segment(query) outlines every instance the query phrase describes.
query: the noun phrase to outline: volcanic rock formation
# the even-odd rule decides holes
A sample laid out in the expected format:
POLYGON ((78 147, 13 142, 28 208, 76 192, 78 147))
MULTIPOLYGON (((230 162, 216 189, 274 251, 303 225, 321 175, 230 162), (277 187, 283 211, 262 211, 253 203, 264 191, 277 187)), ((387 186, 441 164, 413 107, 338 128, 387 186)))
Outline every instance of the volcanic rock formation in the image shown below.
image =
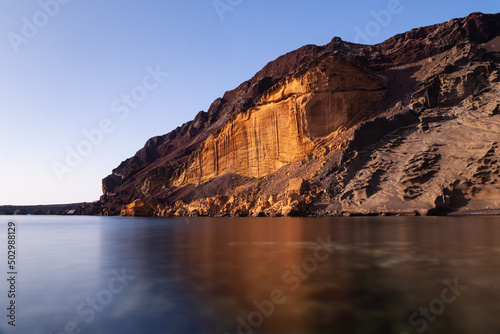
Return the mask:
POLYGON ((177 216, 222 215, 245 216, 382 214, 435 214, 457 211, 495 209, 500 208, 500 76, 498 68, 500 60, 500 14, 474 13, 466 17, 400 34, 378 45, 351 44, 335 38, 325 46, 306 46, 283 56, 268 64, 251 79, 213 102, 207 112, 200 112, 194 119, 168 134, 150 139, 135 156, 125 161, 103 180, 103 195, 100 201, 102 214, 177 216))

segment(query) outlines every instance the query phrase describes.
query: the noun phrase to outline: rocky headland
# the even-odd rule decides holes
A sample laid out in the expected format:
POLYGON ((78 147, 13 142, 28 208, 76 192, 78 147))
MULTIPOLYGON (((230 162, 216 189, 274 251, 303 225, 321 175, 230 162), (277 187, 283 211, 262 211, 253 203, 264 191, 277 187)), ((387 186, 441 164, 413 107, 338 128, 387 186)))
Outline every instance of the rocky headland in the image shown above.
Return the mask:
POLYGON ((150 139, 136 155, 124 161, 103 180, 103 194, 98 203, 92 203, 92 214, 139 216, 295 216, 362 215, 425 215, 474 212, 492 212, 500 207, 500 14, 473 13, 467 17, 409 31, 376 45, 362 45, 345 42, 336 37, 326 46, 308 45, 282 56, 268 64, 252 78, 213 102, 207 112, 200 111, 193 121, 184 124, 168 134, 150 139))
POLYGON ((101 213, 102 205, 97 201, 93 203, 78 203, 54 205, 12 205, 0 206, 0 215, 97 215, 101 213))

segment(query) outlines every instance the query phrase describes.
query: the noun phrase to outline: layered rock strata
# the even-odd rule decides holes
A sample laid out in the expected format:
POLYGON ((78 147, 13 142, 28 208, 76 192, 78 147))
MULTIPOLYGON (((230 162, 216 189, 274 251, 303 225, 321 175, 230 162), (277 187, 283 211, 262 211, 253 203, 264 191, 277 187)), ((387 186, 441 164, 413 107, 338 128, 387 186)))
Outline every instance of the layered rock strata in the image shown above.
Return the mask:
POLYGON ((303 158, 315 148, 315 139, 326 137, 342 127, 346 127, 360 117, 376 102, 383 98, 385 90, 380 79, 366 71, 333 54, 328 54, 317 59, 306 67, 287 77, 271 88, 255 102, 255 106, 234 116, 222 129, 211 135, 191 157, 185 172, 172 183, 175 187, 192 183, 199 184, 207 181, 218 175, 229 173, 236 173, 244 176, 258 178, 265 176, 290 163, 303 158))

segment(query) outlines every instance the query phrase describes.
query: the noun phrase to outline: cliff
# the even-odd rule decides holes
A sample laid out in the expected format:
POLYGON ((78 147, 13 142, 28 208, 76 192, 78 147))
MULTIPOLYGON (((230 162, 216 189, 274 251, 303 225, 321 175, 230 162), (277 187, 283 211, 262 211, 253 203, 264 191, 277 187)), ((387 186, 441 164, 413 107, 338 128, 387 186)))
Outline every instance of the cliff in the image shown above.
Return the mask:
POLYGON ((153 138, 133 157, 125 161, 103 180, 103 195, 100 201, 102 214, 119 214, 132 215, 139 198, 153 215, 269 215, 394 214, 433 214, 454 211, 497 209, 500 204, 498 144, 500 129, 499 101, 500 15, 475 13, 466 17, 400 34, 378 45, 360 45, 344 42, 337 38, 325 46, 306 46, 281 57, 270 63, 249 80, 215 101, 206 112, 200 112, 194 119, 166 135, 153 138))
POLYGON ((334 54, 328 53, 319 57, 296 73, 287 77, 271 88, 255 102, 255 106, 237 114, 221 129, 209 137, 191 157, 184 172, 171 184, 178 187, 190 184, 200 184, 225 173, 235 173, 243 176, 259 178, 265 176, 290 163, 303 158, 315 148, 314 140, 325 137, 342 127, 346 127, 360 117, 376 102, 383 98, 385 90, 380 79, 334 54))
POLYGON ((104 196, 100 200, 104 207, 103 214, 116 214, 123 204, 128 204, 138 197, 154 195, 169 185, 168 181, 172 175, 180 173, 179 169, 189 158, 192 152, 196 150, 207 137, 224 126, 231 117, 254 103, 258 96, 271 87, 285 76, 303 65, 325 50, 325 48, 312 45, 308 45, 282 56, 268 64, 251 79, 243 83, 234 90, 226 92, 223 97, 216 99, 211 105, 207 112, 200 111, 193 121, 188 122, 177 128, 168 134, 152 138, 146 142, 145 146, 132 157, 121 163, 110 175, 103 179, 102 188, 104 196))

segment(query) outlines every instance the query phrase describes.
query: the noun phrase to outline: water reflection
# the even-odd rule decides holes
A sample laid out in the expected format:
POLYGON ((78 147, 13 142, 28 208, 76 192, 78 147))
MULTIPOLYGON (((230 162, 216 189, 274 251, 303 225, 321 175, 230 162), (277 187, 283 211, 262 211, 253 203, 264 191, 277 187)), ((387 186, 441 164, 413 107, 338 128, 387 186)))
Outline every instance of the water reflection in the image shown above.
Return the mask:
POLYGON ((428 333, 467 333, 474 328, 481 328, 485 332, 496 332, 491 328, 500 328, 491 310, 499 310, 494 301, 484 313, 484 301, 474 299, 479 291, 488 288, 489 300, 497 300, 498 291, 490 288, 499 282, 490 272, 498 273, 497 247, 498 225, 495 219, 480 218, 448 219, 394 219, 366 218, 353 220, 309 219, 278 220, 274 219, 225 220, 195 219, 188 225, 183 221, 157 221, 144 224, 137 240, 132 241, 142 252, 143 258, 154 259, 154 266, 149 262, 144 262, 145 277, 153 278, 151 286, 164 287, 162 298, 167 299, 172 307, 169 319, 178 323, 182 319, 191 324, 198 324, 197 331, 211 333, 236 333, 239 325, 243 332, 249 327, 257 333, 398 333, 403 330, 416 332, 421 326, 412 327, 408 322, 409 315, 439 298, 445 278, 452 281, 456 277, 472 288, 434 321, 429 322, 428 333), (272 291, 277 289, 283 292, 286 302, 275 306, 272 315, 255 329, 250 323, 261 324, 259 317, 247 320, 258 308, 254 305, 270 299, 272 291), (307 258, 313 258, 318 238, 331 240, 329 246, 334 252, 311 273, 299 269, 307 258), (467 329, 464 315, 474 310, 490 315, 488 320, 467 329))
POLYGON ((425 333, 499 333, 499 251, 500 220, 494 217, 420 218, 293 219, 193 219, 189 220, 160 219, 88 218, 73 224, 60 220, 41 222, 35 217, 25 223, 23 238, 24 273, 23 290, 29 297, 22 300, 24 315, 22 325, 25 333, 56 333, 70 320, 76 320, 83 333, 383 333, 417 333, 425 328, 425 333), (75 308, 88 297, 104 298, 115 270, 132 278, 120 293, 112 293, 112 300, 88 323, 89 317, 75 316, 75 308), (446 279, 452 286, 455 279, 467 287, 450 303, 440 302, 446 279), (48 303, 54 305, 52 318, 41 311, 48 303), (54 270, 65 271, 61 276, 49 277, 54 270), (43 244, 39 240, 60 240, 55 244, 43 244), (407 320, 416 312, 412 324, 407 320), (49 287, 50 295, 41 287, 49 287))

